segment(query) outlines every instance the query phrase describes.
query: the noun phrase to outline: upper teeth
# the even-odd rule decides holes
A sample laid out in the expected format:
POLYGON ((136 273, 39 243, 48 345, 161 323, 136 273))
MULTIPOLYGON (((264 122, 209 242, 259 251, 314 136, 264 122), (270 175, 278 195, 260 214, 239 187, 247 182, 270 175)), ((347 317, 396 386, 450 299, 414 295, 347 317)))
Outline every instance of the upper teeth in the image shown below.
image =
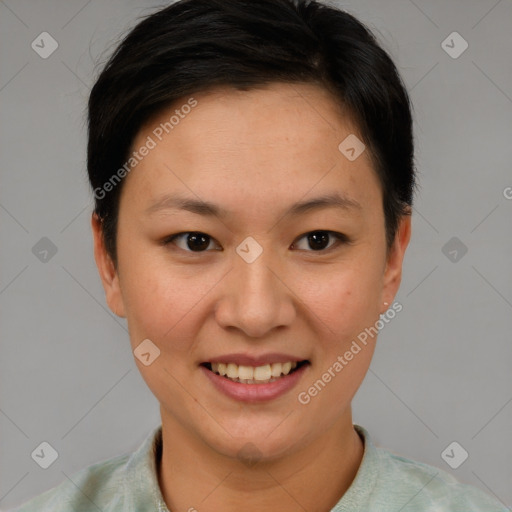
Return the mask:
POLYGON ((292 369, 296 368, 298 362, 287 362, 283 363, 274 363, 256 367, 240 365, 232 363, 211 363, 212 371, 221 375, 226 376, 232 379, 265 381, 274 377, 278 377, 282 375, 288 375, 292 369))

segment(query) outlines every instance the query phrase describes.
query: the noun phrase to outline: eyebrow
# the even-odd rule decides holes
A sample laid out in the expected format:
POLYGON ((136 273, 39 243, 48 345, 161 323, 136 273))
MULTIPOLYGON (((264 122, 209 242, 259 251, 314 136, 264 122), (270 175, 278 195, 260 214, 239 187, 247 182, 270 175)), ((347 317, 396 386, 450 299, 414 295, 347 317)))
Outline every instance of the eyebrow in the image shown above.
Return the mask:
MULTIPOLYGON (((196 199, 183 197, 175 195, 165 195, 145 210, 146 215, 150 215, 163 210, 185 210, 203 216, 215 216, 224 218, 232 214, 223 208, 210 202, 196 199)), ((288 215, 296 216, 326 208, 335 208, 342 209, 346 211, 354 211, 361 210, 363 206, 357 201, 347 196, 336 193, 327 194, 308 200, 295 203, 283 214, 288 215)))

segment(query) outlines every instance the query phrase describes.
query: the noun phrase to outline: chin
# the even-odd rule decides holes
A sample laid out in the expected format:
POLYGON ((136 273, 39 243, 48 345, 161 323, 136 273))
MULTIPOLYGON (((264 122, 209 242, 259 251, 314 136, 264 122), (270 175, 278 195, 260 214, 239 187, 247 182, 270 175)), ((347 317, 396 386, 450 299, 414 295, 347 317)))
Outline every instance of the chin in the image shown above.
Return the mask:
POLYGON ((255 461, 262 462, 266 461, 270 462, 288 455, 296 449, 300 439, 294 439, 294 433, 284 428, 278 435, 275 425, 279 425, 281 419, 274 424, 270 429, 267 422, 259 428, 252 423, 251 427, 247 426, 239 425, 240 432, 239 436, 235 431, 231 430, 220 439, 210 439, 207 442, 213 450, 222 455, 230 458, 239 460, 247 465, 254 464, 255 461))

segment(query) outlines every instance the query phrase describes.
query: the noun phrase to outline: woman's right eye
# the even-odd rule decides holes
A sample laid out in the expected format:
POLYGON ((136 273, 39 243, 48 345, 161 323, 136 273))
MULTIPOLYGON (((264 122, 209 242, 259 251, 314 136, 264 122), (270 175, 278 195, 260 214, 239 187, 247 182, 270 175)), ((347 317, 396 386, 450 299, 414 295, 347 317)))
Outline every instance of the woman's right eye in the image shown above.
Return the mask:
MULTIPOLYGON (((163 242, 164 246, 172 243, 176 245, 181 249, 188 252, 205 252, 213 241, 214 239, 205 233, 199 232, 184 232, 172 235, 166 238, 163 242)), ((218 248, 213 250, 219 250, 218 248)))

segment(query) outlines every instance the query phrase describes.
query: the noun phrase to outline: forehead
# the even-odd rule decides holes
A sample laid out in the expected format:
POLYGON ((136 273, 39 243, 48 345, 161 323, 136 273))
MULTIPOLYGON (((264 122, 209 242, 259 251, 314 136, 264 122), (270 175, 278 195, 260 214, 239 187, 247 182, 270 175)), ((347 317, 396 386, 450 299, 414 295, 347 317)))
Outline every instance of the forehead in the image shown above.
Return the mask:
POLYGON ((348 136, 362 137, 341 104, 335 101, 326 90, 311 84, 273 84, 262 88, 245 91, 222 88, 193 96, 194 108, 182 108, 191 102, 188 96, 156 115, 141 128, 131 149, 141 148, 150 138, 155 145, 129 175, 125 187, 138 191, 136 201, 145 210, 167 193, 184 192, 190 197, 214 199, 220 204, 246 199, 246 207, 256 206, 255 201, 270 206, 276 202, 293 203, 310 192, 316 196, 331 192, 334 188, 362 203, 375 200, 375 190, 379 185, 368 155, 364 152, 354 161, 348 160, 338 147, 348 136))

